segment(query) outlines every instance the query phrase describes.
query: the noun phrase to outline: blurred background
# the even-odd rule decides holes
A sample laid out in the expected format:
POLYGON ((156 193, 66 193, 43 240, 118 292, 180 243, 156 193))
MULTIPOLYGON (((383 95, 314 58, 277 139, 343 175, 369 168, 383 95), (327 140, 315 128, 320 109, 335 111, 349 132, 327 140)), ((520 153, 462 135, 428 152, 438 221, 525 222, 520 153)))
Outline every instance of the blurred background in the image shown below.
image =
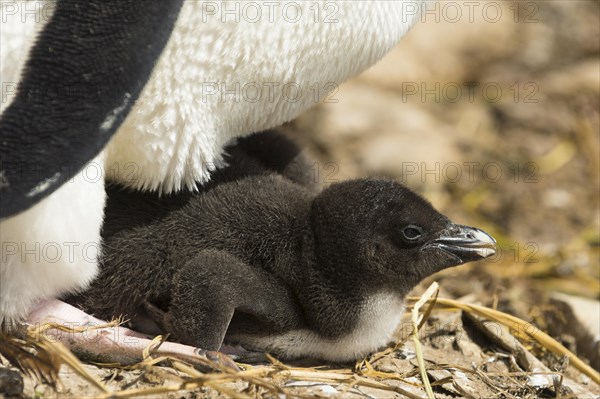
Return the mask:
POLYGON ((433 277, 414 292, 419 293, 434 279, 442 284, 442 294, 500 308, 539 325, 599 368, 600 338, 600 196, 600 2, 593 0, 453 2, 441 0, 383 61, 330 94, 325 101, 284 128, 316 158, 315 178, 324 184, 360 176, 390 176, 421 193, 455 222, 481 227, 497 238, 501 249, 494 259, 446 271, 433 277))

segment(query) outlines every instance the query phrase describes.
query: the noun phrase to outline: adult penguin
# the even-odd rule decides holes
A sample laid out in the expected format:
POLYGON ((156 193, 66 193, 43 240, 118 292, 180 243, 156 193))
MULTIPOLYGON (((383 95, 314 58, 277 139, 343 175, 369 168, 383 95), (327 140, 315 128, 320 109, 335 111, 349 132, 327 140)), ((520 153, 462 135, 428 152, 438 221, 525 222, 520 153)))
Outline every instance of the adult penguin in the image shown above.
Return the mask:
POLYGON ((217 2, 173 0, 135 1, 131 0, 49 1, 2 2, 2 100, 0 122, 0 224, 2 244, 2 261, 0 271, 0 321, 5 327, 24 319, 35 303, 83 288, 96 276, 105 195, 104 180, 114 180, 133 188, 168 193, 207 181, 222 159, 223 147, 233 138, 279 125, 290 120, 329 94, 339 83, 360 72, 384 56, 418 18, 421 3, 410 0, 388 1, 217 2))

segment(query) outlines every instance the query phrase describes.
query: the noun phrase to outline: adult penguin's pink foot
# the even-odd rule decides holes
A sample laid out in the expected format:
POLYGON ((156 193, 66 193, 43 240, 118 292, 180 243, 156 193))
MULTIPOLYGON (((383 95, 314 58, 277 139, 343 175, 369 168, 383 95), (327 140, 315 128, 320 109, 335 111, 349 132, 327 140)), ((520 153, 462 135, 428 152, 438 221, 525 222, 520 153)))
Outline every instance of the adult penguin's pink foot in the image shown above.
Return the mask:
MULTIPOLYGON (((112 325, 104 320, 98 319, 60 300, 53 299, 40 302, 30 313, 25 322, 25 326, 33 333, 42 334, 44 338, 59 341, 80 357, 89 360, 106 363, 132 364, 143 360, 144 350, 153 344, 152 337, 118 325, 112 325), (64 330, 58 326, 65 326, 64 330)), ((240 370, 233 360, 227 355, 221 352, 207 351, 182 344, 165 341, 152 351, 154 356, 170 356, 182 359, 195 364, 206 366, 208 360, 215 362, 222 366, 236 370, 240 370)))

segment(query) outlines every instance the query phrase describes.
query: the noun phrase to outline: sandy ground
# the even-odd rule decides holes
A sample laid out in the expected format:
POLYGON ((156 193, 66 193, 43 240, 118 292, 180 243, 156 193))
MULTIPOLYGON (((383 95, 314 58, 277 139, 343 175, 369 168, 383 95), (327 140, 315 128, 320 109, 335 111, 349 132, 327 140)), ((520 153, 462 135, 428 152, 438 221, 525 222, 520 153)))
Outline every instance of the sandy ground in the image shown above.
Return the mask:
MULTIPOLYGON (((553 1, 496 1, 483 12, 485 3, 477 3, 471 16, 463 3, 458 2, 462 15, 459 20, 444 0, 379 64, 338 88, 322 103, 283 128, 316 158, 315 177, 323 185, 358 176, 390 176, 425 195, 439 209, 457 222, 483 227, 498 239, 501 250, 493 260, 442 272, 419 286, 414 293, 419 296, 434 279, 442 285, 440 297, 459 298, 471 303, 494 307, 519 317, 551 335, 598 370, 600 366, 599 326, 600 256, 600 2, 591 0, 553 1)), ((556 391, 569 398, 568 390, 530 380, 512 352, 487 336, 484 329, 462 312, 439 311, 432 313, 420 334, 425 356, 437 397, 556 397, 556 391)), ((414 354, 414 344, 410 341, 368 366, 354 367, 355 375, 407 389, 424 396, 414 354)), ((84 367, 114 389, 153 387, 184 381, 187 375, 167 365, 130 371, 88 365, 84 367)), ((402 393, 345 383, 310 384, 294 378, 274 376, 272 380, 290 396, 403 397, 402 393)), ((66 367, 62 367, 63 385, 57 392, 26 377, 24 397, 88 397, 99 393, 66 367)), ((523 344, 551 370, 560 372, 588 391, 588 398, 600 393, 599 386, 531 340, 523 344)), ((228 385, 251 396, 273 397, 274 393, 245 381, 228 385)), ((167 395, 173 398, 219 397, 225 395, 209 387, 167 395)), ((351 373, 354 365, 325 365, 351 373)))

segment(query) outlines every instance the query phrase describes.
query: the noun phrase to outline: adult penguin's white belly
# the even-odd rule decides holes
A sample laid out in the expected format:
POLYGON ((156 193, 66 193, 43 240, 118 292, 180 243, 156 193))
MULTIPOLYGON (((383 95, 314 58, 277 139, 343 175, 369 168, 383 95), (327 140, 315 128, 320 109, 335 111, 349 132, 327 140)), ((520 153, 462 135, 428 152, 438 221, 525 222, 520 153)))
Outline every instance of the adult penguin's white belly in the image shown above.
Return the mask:
POLYGON ((220 163, 222 147, 233 137, 280 125, 317 103, 340 83, 370 66, 382 57, 412 25, 417 15, 414 1, 333 2, 325 1, 246 3, 185 1, 173 33, 138 101, 108 147, 107 156, 108 177, 138 188, 169 192, 207 179, 212 168, 220 163))
POLYGON ((234 137, 276 126, 292 119, 324 97, 338 84, 370 66, 384 55, 418 18, 418 3, 412 0, 386 1, 209 2, 186 0, 180 10, 176 1, 150 3, 143 11, 148 24, 122 24, 118 10, 130 13, 121 19, 130 21, 143 13, 133 1, 94 1, 94 18, 109 18, 95 28, 85 8, 77 3, 36 1, 2 3, 2 75, 0 188, 2 249, 0 272, 0 323, 21 320, 36 302, 85 287, 95 275, 105 194, 104 180, 95 178, 99 168, 104 167, 107 178, 138 188, 170 192, 208 179, 211 171, 221 160, 223 146, 234 137), (56 79, 71 79, 75 89, 86 88, 86 93, 54 91, 56 79), (20 165, 39 167, 39 182, 19 178, 20 165), (38 92, 37 76, 45 77, 38 92), (25 90, 12 90, 25 81, 25 90), (94 52, 92 58, 77 45, 94 52), (121 47, 110 47, 122 38, 121 47), (148 37, 147 44, 135 45, 148 37))

